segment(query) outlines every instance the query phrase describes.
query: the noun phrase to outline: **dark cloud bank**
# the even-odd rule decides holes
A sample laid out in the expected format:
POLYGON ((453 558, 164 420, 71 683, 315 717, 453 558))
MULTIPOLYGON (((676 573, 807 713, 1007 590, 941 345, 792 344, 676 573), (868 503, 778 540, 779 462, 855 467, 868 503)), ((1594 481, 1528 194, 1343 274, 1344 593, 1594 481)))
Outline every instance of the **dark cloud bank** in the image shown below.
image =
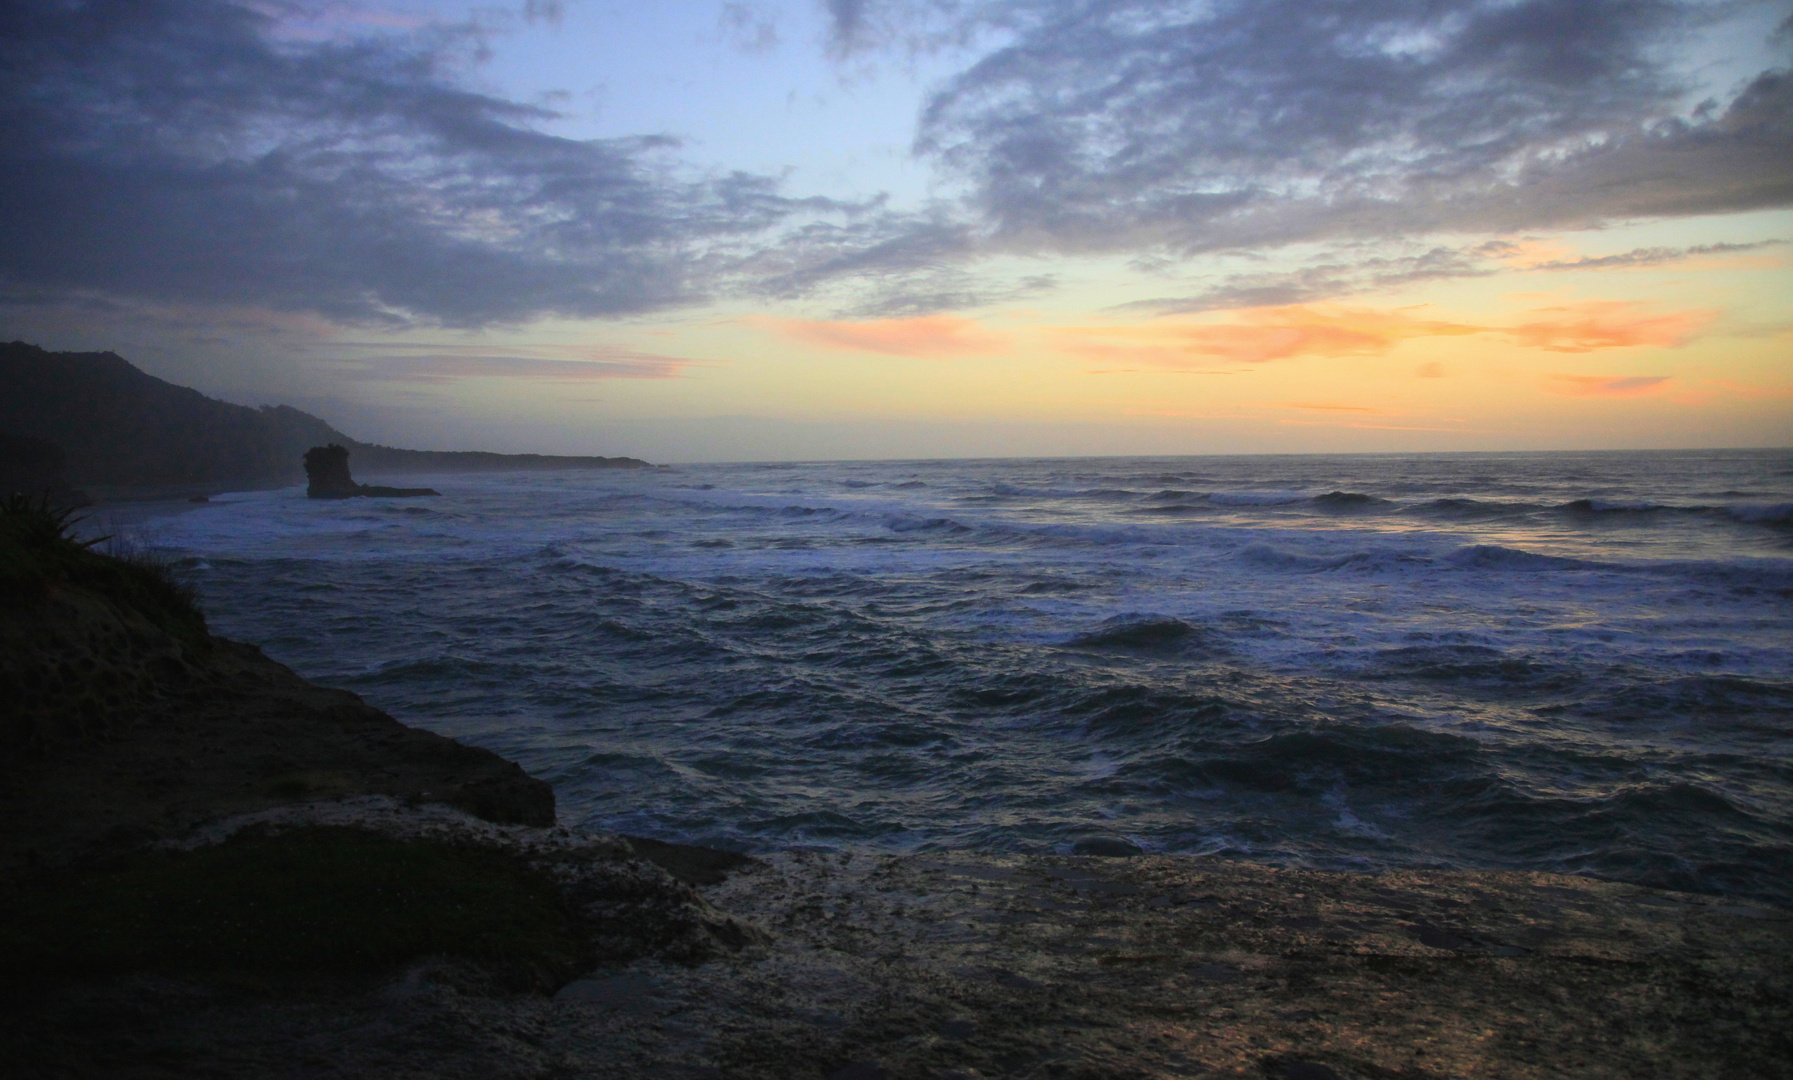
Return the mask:
POLYGON ((149 299, 257 304, 356 320, 418 317, 453 325, 475 325, 549 314, 604 317, 702 299, 719 250, 817 204, 783 198, 769 179, 744 174, 681 180, 668 157, 677 144, 664 137, 575 142, 531 129, 549 113, 464 89, 455 80, 455 63, 473 44, 468 33, 324 43, 279 40, 270 16, 221 0, 25 0, 0 6, 0 270, 13 286, 110 292, 149 299))
MULTIPOLYGON (((1695 36, 1762 5, 1636 0, 1527 0, 1455 4, 1430 0, 1213 0, 1197 3, 1062 2, 984 8, 992 27, 1008 27, 1013 41, 979 60, 933 97, 922 116, 917 147, 970 180, 986 223, 1013 246, 1104 250, 1162 243, 1186 253, 1349 237, 1582 226, 1613 218, 1712 213, 1786 205, 1793 195, 1793 83, 1784 67, 1762 72, 1723 99, 1694 101, 1679 66, 1695 36)), ((862 32, 877 4, 836 2, 857 12, 838 32, 862 32)), ((1783 22, 1778 43, 1785 53, 1790 29, 1783 22)))
MULTIPOLYGON (((0 281, 15 296, 112 295, 159 301, 252 304, 352 321, 413 320, 471 326, 547 315, 609 316, 693 303, 727 292, 796 297, 834 284, 861 291, 864 312, 896 315, 973 304, 998 294, 965 275, 985 253, 1124 252, 1168 256, 1456 233, 1497 233, 1786 206, 1793 201, 1793 77, 1777 66, 1697 100, 1680 45, 1767 10, 1765 5, 1663 0, 1209 0, 1201 3, 828 0, 832 53, 848 60, 875 49, 965 48, 974 60, 925 103, 915 149, 965 186, 964 202, 915 213, 789 197, 772 177, 682 172, 669 137, 576 142, 540 133, 542 110, 467 90, 457 72, 473 41, 468 31, 323 42, 280 39, 271 16, 221 0, 18 0, 0 10, 0 281)), ((1293 278, 1234 278, 1201 297, 1150 302, 1164 310, 1304 298, 1370 285, 1483 272, 1485 251, 1422 246, 1418 253, 1315 266, 1293 278)), ((1793 33, 1785 21, 1775 43, 1784 55, 1793 33)))

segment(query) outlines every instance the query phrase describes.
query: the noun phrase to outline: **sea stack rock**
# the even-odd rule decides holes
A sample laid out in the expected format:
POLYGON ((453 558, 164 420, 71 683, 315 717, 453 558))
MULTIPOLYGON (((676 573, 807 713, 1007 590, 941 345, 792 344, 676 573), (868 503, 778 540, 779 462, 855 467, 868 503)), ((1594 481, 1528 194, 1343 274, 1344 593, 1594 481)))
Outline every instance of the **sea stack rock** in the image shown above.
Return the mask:
POLYGON ((333 444, 311 448, 304 455, 303 460, 308 479, 308 498, 335 499, 357 497, 407 497, 440 495, 437 491, 427 488, 397 488, 358 484, 353 480, 348 466, 349 452, 344 446, 333 444))

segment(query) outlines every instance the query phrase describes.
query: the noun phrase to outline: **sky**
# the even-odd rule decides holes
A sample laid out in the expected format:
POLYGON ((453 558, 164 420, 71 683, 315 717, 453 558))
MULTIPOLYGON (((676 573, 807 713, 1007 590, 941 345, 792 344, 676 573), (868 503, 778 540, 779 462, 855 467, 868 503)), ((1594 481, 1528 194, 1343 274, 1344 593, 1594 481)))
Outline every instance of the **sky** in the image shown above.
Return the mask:
POLYGON ((625 454, 662 462, 1076 455, 1793 446, 1793 3, 1725 0, 849 0, 462 3, 446 0, 13 0, 0 8, 0 339, 118 353, 152 374, 240 404, 292 403, 362 440, 421 448, 625 454))

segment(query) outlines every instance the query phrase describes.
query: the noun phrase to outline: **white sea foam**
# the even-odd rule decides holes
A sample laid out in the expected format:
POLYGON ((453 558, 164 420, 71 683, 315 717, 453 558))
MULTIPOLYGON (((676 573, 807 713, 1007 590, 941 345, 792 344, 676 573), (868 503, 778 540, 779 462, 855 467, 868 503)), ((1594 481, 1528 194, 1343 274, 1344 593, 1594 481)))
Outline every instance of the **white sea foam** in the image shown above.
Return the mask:
POLYGON ((1047 850, 1099 832, 1167 851, 1218 851, 1330 865, 1552 865, 1571 836, 1607 874, 1639 878, 1697 840, 1702 864, 1757 882, 1793 838, 1792 731, 1793 561, 1784 526, 1793 507, 1793 454, 1507 455, 865 463, 419 478, 442 497, 361 505, 306 500, 301 491, 243 493, 156 521, 157 538, 190 562, 214 626, 401 716, 511 755, 556 784, 564 821, 749 849, 803 844, 976 845, 1047 850), (1600 801, 1643 763, 1722 802, 1648 793, 1617 811, 1600 801), (1738 807, 1724 834, 1702 834, 1699 816, 1738 807), (1715 493, 1748 491, 1754 501, 1715 508, 1715 493))

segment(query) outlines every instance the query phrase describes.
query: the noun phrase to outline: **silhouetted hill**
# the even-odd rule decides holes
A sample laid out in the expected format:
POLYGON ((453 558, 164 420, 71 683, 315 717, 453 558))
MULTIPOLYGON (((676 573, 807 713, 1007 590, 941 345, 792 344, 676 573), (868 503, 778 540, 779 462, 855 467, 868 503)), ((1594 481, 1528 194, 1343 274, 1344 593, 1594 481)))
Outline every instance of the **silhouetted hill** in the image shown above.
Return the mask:
POLYGON ((72 488, 66 479, 66 456, 57 445, 47 440, 16 436, 0 431, 0 497, 21 494, 61 507, 84 506, 91 501, 86 494, 72 488))
POLYGON ((357 467, 368 472, 483 471, 534 469, 644 467, 648 463, 632 458, 591 457, 408 450, 358 442, 314 416, 288 406, 247 407, 220 401, 142 372, 114 353, 51 352, 23 342, 0 345, 0 435, 46 441, 61 449, 68 483, 91 485, 142 485, 297 482, 303 478, 301 456, 309 447, 337 443, 351 450, 357 467))

